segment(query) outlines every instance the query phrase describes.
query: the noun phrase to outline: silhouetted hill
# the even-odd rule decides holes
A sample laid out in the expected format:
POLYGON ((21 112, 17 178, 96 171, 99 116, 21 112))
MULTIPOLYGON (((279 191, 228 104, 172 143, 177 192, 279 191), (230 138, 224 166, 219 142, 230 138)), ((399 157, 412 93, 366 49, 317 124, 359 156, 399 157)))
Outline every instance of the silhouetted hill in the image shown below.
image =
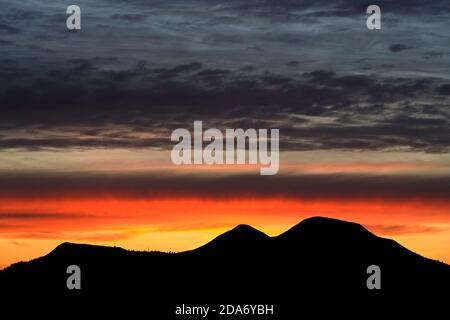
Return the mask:
POLYGON ((261 249, 265 248, 270 237, 262 232, 248 225, 239 225, 234 228, 217 237, 210 242, 194 250, 186 252, 186 254, 192 253, 199 254, 207 254, 217 256, 219 258, 224 256, 235 255, 242 253, 247 254, 251 254, 257 252, 261 249))
POLYGON ((258 299, 339 298, 449 298, 450 278, 450 267, 443 263, 427 259, 408 250, 394 241, 375 236, 360 225, 329 218, 316 217, 305 220, 277 237, 270 237, 250 226, 240 225, 199 248, 193 250, 175 254, 156 252, 134 252, 119 248, 63 243, 47 255, 26 263, 17 263, 0 272, 0 286, 3 297, 72 297, 85 298, 112 297, 116 298, 175 299, 247 298, 258 299), (70 291, 66 287, 66 267, 73 264, 80 266, 82 273, 82 289, 70 291), (368 290, 366 286, 368 265, 378 265, 381 269, 382 290, 368 290))
POLYGON ((354 241, 356 236, 361 239, 374 237, 375 236, 359 224, 330 218, 318 217, 313 217, 304 220, 279 236, 277 238, 297 241, 301 239, 301 237, 308 238, 313 238, 317 241, 323 239, 327 240, 335 237, 337 239, 346 239, 350 238, 354 241))

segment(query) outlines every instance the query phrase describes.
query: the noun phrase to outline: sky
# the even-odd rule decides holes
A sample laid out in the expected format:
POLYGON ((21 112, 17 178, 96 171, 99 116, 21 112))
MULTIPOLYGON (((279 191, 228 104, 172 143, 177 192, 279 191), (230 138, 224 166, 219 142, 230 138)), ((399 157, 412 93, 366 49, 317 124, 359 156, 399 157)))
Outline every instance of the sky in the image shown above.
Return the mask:
POLYGON ((0 1, 0 232, 0 267, 41 256, 65 241, 113 245, 136 250, 180 251, 195 248, 238 224, 247 223, 271 235, 278 235, 306 217, 321 215, 359 222, 377 235, 392 238, 419 254, 450 263, 450 53, 448 38, 450 7, 447 0, 388 0, 375 2, 382 8, 382 30, 366 29, 366 9, 374 1, 270 0, 74 1, 0 1), (251 165, 176 166, 170 161, 171 132, 178 128, 192 128, 194 120, 202 120, 204 128, 280 128, 280 172, 274 176, 259 176, 259 168, 251 165), (73 3, 82 7, 82 30, 75 32, 66 30, 66 8, 73 3))

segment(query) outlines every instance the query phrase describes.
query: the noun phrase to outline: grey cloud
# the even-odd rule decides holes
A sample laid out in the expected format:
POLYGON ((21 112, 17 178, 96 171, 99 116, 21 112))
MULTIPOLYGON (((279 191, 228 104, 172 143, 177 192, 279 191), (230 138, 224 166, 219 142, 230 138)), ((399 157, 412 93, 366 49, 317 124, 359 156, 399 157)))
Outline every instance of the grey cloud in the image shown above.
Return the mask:
POLYGON ((110 17, 113 19, 116 19, 123 20, 131 22, 136 21, 141 21, 146 19, 147 17, 147 15, 146 14, 138 13, 125 13, 121 14, 114 14, 110 17))
MULTIPOLYGON (((191 175, 142 174, 114 174, 86 173, 58 174, 46 173, 24 174, 12 174, 2 173, 0 181, 0 198, 31 199, 35 197, 41 199, 60 197, 69 197, 88 198, 115 197, 145 199, 173 197, 197 197, 217 199, 245 198, 252 197, 300 199, 309 200, 356 200, 356 199, 377 201, 375 200, 448 201, 450 194, 450 176, 393 175, 321 174, 263 176, 247 174, 229 176, 191 175)), ((53 218, 52 214, 18 213, 5 213, 0 215, 0 219, 9 219, 15 217, 26 219, 53 218)), ((53 216, 58 217, 58 213, 53 216)))
POLYGON ((440 85, 437 89, 437 92, 442 95, 450 95, 450 84, 446 84, 441 86, 440 85))
POLYGON ((448 74, 444 72, 450 65, 445 56, 435 54, 446 52, 449 7, 447 1, 380 1, 390 33, 367 33, 365 26, 365 9, 371 2, 354 0, 244 1, 203 0, 173 1, 80 1, 80 6, 88 15, 83 21, 83 31, 75 34, 64 31, 65 12, 47 0, 36 6, 26 2, 2 2, 2 31, 0 73, 0 106, 2 114, 0 121, 0 148, 66 148, 139 147, 171 148, 164 136, 176 127, 189 127, 193 120, 204 120, 209 126, 224 127, 274 126, 281 129, 283 150, 338 149, 378 150, 398 148, 431 152, 445 152, 449 149, 448 74), (127 134, 136 129, 162 135, 157 139, 140 139, 127 134), (409 30, 410 25, 433 31, 426 34, 409 30), (416 48, 396 54, 385 54, 389 46, 398 52, 408 47, 416 48), (88 139, 81 139, 77 134, 85 132, 93 135, 88 139), (35 130, 35 136, 23 133, 28 130, 35 130), (26 27, 32 19, 34 28, 26 27), (332 119, 324 124, 320 118, 332 119), (435 57, 426 61, 427 55, 435 57))
POLYGON ((392 44, 391 46, 390 44, 389 50, 394 53, 396 53, 410 49, 414 48, 406 45, 400 44, 392 44))
MULTIPOLYGON (((174 128, 191 126, 193 120, 203 120, 210 126, 252 127, 256 125, 277 127, 282 130, 282 146, 288 150, 302 150, 306 147, 324 149, 336 148, 381 150, 385 148, 403 147, 430 152, 445 152, 449 146, 449 119, 445 101, 437 99, 435 92, 445 93, 446 85, 435 79, 382 78, 359 75, 339 75, 333 72, 322 70, 291 76, 267 72, 249 74, 225 69, 212 69, 198 62, 185 63, 169 68, 160 69, 141 64, 124 71, 105 71, 91 60, 78 59, 70 61, 68 70, 49 71, 44 78, 33 79, 19 70, 15 73, 18 79, 28 79, 16 84, 10 77, 7 86, 0 91, 0 101, 11 108, 4 114, 0 126, 6 134, 13 127, 23 130, 36 128, 43 130, 58 132, 65 131, 65 127, 78 126, 80 132, 94 128, 100 132, 109 128, 114 132, 92 139, 79 139, 75 133, 63 138, 59 137, 36 135, 31 138, 4 138, 0 140, 0 148, 126 147, 133 148, 143 147, 170 148, 169 135, 174 128), (139 126, 149 132, 163 129, 167 139, 141 139, 113 131, 115 125, 125 125, 130 131, 139 126), (426 96, 436 100, 434 104, 425 108, 412 103, 413 98, 426 96), (302 116, 334 118, 333 122, 324 124, 301 120, 302 116), (392 108, 390 104, 405 105, 401 108, 392 108)), ((0 73, 0 77, 7 78, 7 73, 0 73)))
POLYGON ((0 23, 0 32, 1 32, 9 34, 16 34, 20 32, 21 31, 17 28, 6 24, 0 23))
POLYGON ((4 40, 0 39, 0 46, 13 46, 16 45, 12 42, 7 40, 4 40))

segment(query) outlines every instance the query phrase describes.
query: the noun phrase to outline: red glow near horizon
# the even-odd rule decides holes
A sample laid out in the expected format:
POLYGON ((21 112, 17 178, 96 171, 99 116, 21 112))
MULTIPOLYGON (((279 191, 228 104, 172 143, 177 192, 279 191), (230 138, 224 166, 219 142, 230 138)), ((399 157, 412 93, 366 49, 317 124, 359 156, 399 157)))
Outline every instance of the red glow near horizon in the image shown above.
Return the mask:
POLYGON ((90 230, 97 228, 128 225, 149 225, 176 230, 186 225, 193 226, 197 225, 203 228, 220 225, 227 226, 243 223, 262 225, 277 224, 294 224, 307 217, 314 216, 329 216, 368 224, 393 223, 397 224, 448 223, 449 203, 437 202, 433 203, 413 200, 406 202, 378 201, 360 201, 342 202, 325 200, 321 201, 308 201, 281 199, 243 199, 221 200, 204 200, 196 198, 159 199, 141 200, 119 199, 69 199, 19 201, 15 200, 3 200, 0 206, 1 220, 8 223, 2 227, 2 234, 15 233, 90 230))
POLYGON ((450 257, 445 251, 446 245, 441 243, 450 242, 449 202, 441 202, 405 201, 401 202, 385 201, 349 201, 343 202, 326 200, 318 201, 307 201, 283 199, 264 199, 260 198, 217 200, 195 198, 155 199, 144 200, 128 199, 65 199, 28 200, 3 199, 0 205, 0 213, 1 239, 10 241, 13 245, 4 244, 7 248, 0 256, 0 265, 22 260, 15 246, 23 240, 41 255, 49 248, 42 245, 42 240, 51 240, 53 245, 65 241, 89 242, 123 246, 132 249, 185 250, 193 248, 238 224, 250 224, 272 235, 282 232, 304 219, 313 216, 326 216, 361 223, 374 233, 396 239, 405 239, 407 246, 413 250, 417 247, 422 255, 435 257, 445 261, 450 261, 450 257), (154 248, 148 242, 152 234, 158 238, 152 241, 154 248), (197 232, 197 236, 186 237, 186 232, 197 232), (430 251, 425 245, 429 238, 430 251))

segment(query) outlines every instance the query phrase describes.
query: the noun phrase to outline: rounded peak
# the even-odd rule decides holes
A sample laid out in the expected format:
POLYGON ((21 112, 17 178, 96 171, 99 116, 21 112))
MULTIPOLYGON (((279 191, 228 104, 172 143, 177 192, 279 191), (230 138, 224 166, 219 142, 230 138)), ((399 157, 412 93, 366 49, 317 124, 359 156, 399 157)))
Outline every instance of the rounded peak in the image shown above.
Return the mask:
POLYGON ((69 247, 80 245, 75 243, 69 242, 64 242, 62 243, 55 248, 57 248, 62 247, 60 248, 69 247))
POLYGON ((238 250, 254 246, 260 242, 271 237, 262 232, 248 225, 241 224, 228 231, 220 235, 205 245, 196 250, 204 250, 208 249, 229 251, 230 250, 238 250))
POLYGON ((316 224, 325 225, 340 225, 357 224, 355 223, 337 219, 336 218, 332 218, 320 216, 312 216, 314 217, 307 218, 301 221, 297 226, 304 225, 312 225, 316 224))
POLYGON ((71 253, 71 252, 79 250, 83 245, 69 242, 66 242, 62 243, 56 247, 50 252, 49 252, 47 256, 57 256, 71 253))
POLYGON ((227 232, 218 237, 230 238, 249 239, 267 238, 268 236, 264 233, 256 229, 249 225, 244 224, 240 224, 227 232))
POLYGON ((68 242, 64 242, 62 243, 56 247, 55 248, 53 251, 60 251, 69 249, 74 248, 81 246, 82 245, 74 243, 68 242))
POLYGON ((244 224, 240 224, 238 225, 229 231, 230 232, 251 232, 251 233, 255 232, 260 233, 260 231, 256 229, 249 225, 244 224))
POLYGON ((83 244, 64 242, 51 251, 47 256, 53 256, 70 255, 83 253, 83 254, 87 253, 96 252, 111 252, 126 251, 125 249, 117 247, 99 246, 97 245, 83 244))
POLYGON ((340 237, 371 236, 375 236, 371 233, 360 224, 327 217, 317 216, 305 219, 278 237, 282 237, 280 238, 304 235, 313 235, 322 236, 327 238, 340 237))

